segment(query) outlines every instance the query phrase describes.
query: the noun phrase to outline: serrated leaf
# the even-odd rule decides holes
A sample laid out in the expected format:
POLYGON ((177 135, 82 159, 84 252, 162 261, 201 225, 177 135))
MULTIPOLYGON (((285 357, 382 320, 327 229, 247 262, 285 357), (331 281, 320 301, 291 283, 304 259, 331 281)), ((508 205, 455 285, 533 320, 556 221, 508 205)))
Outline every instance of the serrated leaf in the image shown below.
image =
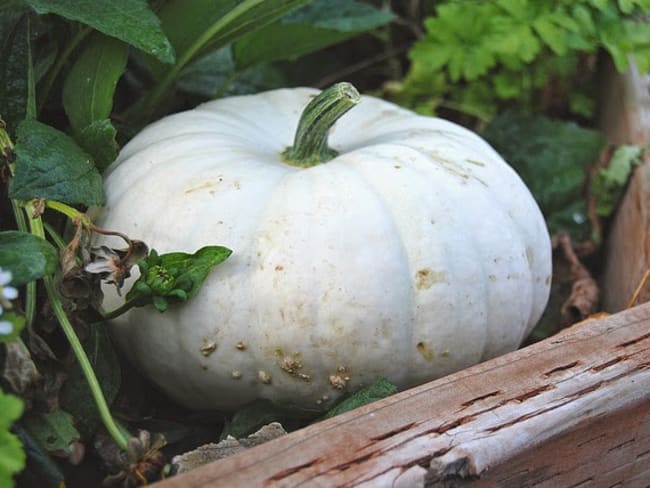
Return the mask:
POLYGON ((5 271, 9 270, 12 274, 11 285, 17 287, 22 286, 32 281, 54 273, 58 262, 57 252, 51 244, 39 237, 28 233, 17 231, 1 231, 0 236, 0 267, 5 271))
POLYGON ((612 214, 621 196, 634 167, 640 163, 643 153, 643 148, 631 145, 624 145, 617 148, 608 163, 607 167, 601 169, 593 178, 591 184, 591 191, 592 195, 596 200, 596 211, 599 216, 606 217, 612 214))
POLYGON ((22 415, 24 406, 22 401, 16 396, 6 393, 0 388, 0 486, 13 486, 13 476, 24 468, 25 464, 25 454, 21 442, 10 430, 13 423, 22 415))
POLYGON ((128 46, 123 42, 96 32, 88 41, 84 50, 76 61, 66 78, 63 88, 63 106, 72 126, 75 131, 80 131, 95 122, 109 118, 112 109, 114 92, 118 81, 126 66, 128 46))
POLYGON ((544 42, 556 55, 560 56, 565 55, 568 49, 566 35, 566 31, 561 28, 556 24, 552 15, 538 17, 533 23, 533 27, 537 33, 544 42))
POLYGON ((95 165, 100 172, 107 168, 116 158, 118 153, 118 146, 116 140, 117 131, 109 119, 95 121, 88 126, 83 128, 79 133, 75 134, 75 138, 81 148, 93 157, 95 165))
POLYGON ((106 1, 84 0, 59 0, 55 2, 47 0, 24 0, 38 13, 52 13, 88 25, 109 36, 115 37, 155 57, 164 63, 173 63, 175 59, 173 49, 162 31, 159 20, 150 8, 145 0, 116 0, 106 1))
POLYGON ((545 215, 550 230, 553 235, 561 230, 568 231, 577 243, 589 237, 589 228, 587 218, 586 201, 583 191, 586 174, 586 167, 596 160, 604 144, 604 138, 599 132, 580 127, 572 123, 552 120, 541 116, 531 116, 507 112, 494 118, 486 128, 482 135, 516 170, 530 189, 545 215))
MULTIPOLYGON (((222 47, 247 33, 260 28, 274 21, 291 10, 303 4, 308 0, 224 0, 217 2, 210 0, 194 0, 190 2, 183 0, 171 0, 164 4, 158 12, 165 32, 169 38, 178 56, 176 69, 185 67, 188 63, 209 51, 222 47)), ((150 67, 155 77, 160 78, 168 71, 168 67, 152 61, 150 67)))
POLYGON ((360 33, 374 29, 393 20, 394 16, 391 12, 377 9, 369 5, 349 0, 314 0, 308 4, 286 15, 279 21, 247 35, 233 44, 233 53, 236 64, 239 69, 250 66, 259 62, 292 59, 342 41, 360 33))
POLYGON ((396 386, 386 379, 382 378, 356 392, 339 403, 327 412, 321 419, 329 418, 371 403, 395 394, 399 391, 396 386))
POLYGON ((46 413, 32 412, 25 416, 21 423, 29 434, 37 441, 40 446, 50 453, 64 454, 70 454, 74 443, 80 441, 80 435, 74 425, 74 419, 69 413, 59 409, 52 412, 46 413))
POLYGON ((0 116, 6 124, 10 135, 15 135, 18 125, 27 115, 27 108, 30 89, 29 72, 30 49, 29 44, 29 19, 27 15, 20 16, 9 16, 0 18, 0 33, 3 37, 0 37, 0 116))
MULTIPOLYGON (((107 404, 110 406, 118 393, 121 382, 121 371, 120 362, 114 349, 106 327, 100 323, 91 328, 88 338, 84 341, 83 345, 91 365, 96 374, 107 404)), ((68 373, 68 377, 60 393, 59 398, 62 408, 71 414, 77 420, 76 426, 84 439, 91 439, 101 422, 100 415, 84 374, 77 362, 73 369, 68 373)))
POLYGON ((102 205, 105 199, 101 175, 97 171, 90 156, 86 153, 67 135, 51 127, 34 120, 27 119, 20 124, 15 149, 16 162, 14 178, 10 179, 9 198, 24 200, 43 198, 56 200, 69 204, 102 205))

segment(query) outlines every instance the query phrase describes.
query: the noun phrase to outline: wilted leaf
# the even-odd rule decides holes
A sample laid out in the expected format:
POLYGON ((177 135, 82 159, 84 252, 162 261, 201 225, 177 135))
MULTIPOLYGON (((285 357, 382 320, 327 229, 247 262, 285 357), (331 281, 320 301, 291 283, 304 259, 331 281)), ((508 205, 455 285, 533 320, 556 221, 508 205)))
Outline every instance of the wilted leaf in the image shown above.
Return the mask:
POLYGON ((29 351, 22 341, 13 341, 5 344, 6 355, 5 356, 2 378, 7 381, 13 391, 23 396, 33 385, 41 379, 41 375, 39 373, 29 351))

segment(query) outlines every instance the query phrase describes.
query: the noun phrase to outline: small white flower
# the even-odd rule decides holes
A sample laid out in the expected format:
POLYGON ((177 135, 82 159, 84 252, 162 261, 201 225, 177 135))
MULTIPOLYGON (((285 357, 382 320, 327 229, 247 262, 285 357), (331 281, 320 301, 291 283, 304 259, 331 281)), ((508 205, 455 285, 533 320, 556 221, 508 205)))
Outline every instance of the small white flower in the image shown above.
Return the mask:
POLYGON ((12 322, 8 321, 0 321, 0 337, 3 336, 8 336, 13 333, 14 329, 12 322))
POLYGON ((18 296, 18 291, 15 287, 7 286, 12 280, 12 273, 9 271, 4 271, 0 267, 0 315, 3 313, 4 309, 11 309, 12 305, 10 301, 16 299, 18 296))

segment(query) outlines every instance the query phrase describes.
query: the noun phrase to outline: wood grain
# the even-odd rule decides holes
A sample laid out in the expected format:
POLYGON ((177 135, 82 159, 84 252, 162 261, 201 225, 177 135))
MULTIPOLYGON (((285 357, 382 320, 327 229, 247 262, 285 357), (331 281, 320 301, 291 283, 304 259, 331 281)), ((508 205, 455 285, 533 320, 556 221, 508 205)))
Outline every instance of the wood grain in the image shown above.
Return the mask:
POLYGON ((586 321, 544 341, 298 431, 252 449, 158 484, 158 488, 218 486, 478 486, 520 487, 619 486, 646 487, 650 482, 650 303, 606 318, 586 321))
MULTIPOLYGON (((614 217, 610 231, 605 254, 605 267, 601 283, 603 292, 603 309, 612 312, 623 310, 632 296, 644 273, 650 266, 650 157, 646 156, 643 163, 635 170, 625 195, 614 217)), ((650 145, 650 75, 640 75, 633 65, 627 73, 623 75, 616 73, 612 66, 609 70, 600 124, 612 144, 634 144, 645 146, 650 145)), ((643 287, 637 303, 642 303, 650 300, 650 282, 643 287)))

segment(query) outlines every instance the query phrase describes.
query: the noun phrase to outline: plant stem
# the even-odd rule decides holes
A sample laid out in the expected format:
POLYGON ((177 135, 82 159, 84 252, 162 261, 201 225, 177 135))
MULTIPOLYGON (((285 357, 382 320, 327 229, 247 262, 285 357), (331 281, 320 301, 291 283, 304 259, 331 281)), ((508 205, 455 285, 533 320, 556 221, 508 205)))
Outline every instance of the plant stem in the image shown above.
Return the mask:
POLYGON ((302 113, 295 136, 294 145, 286 149, 282 154, 285 162, 294 166, 309 167, 326 162, 334 158, 338 153, 327 145, 329 132, 334 123, 344 114, 360 102, 360 96, 354 86, 346 82, 341 82, 330 87, 311 100, 302 113))
MULTIPOLYGON (((103 394, 101 387, 86 353, 67 316, 51 276, 45 276, 43 279, 50 304, 75 355, 78 360, 98 409, 101 418, 107 430, 121 450, 126 450, 128 439, 113 419, 103 394)), ((33 218, 29 220, 32 234, 45 238, 45 233, 43 223, 40 217, 33 218)), ((25 208, 31 215, 31 203, 25 208)))
POLYGON ((153 113, 159 102, 167 92, 182 70, 200 51, 208 42, 228 24, 263 2, 263 0, 245 0, 224 15, 197 38, 179 58, 175 64, 169 69, 162 79, 148 96, 144 108, 145 113, 148 117, 153 113))
POLYGON ((87 228, 92 225, 91 219, 84 213, 68 205, 58 201, 49 199, 44 201, 46 207, 59 212, 67 216, 72 220, 78 219, 83 226, 87 228))
MULTIPOLYGON (((31 330, 36 310, 36 281, 32 281, 26 284, 25 305, 25 313, 26 327, 31 330)), ((18 230, 25 232, 29 231, 25 216, 22 210, 16 201, 12 199, 11 202, 18 230)))

